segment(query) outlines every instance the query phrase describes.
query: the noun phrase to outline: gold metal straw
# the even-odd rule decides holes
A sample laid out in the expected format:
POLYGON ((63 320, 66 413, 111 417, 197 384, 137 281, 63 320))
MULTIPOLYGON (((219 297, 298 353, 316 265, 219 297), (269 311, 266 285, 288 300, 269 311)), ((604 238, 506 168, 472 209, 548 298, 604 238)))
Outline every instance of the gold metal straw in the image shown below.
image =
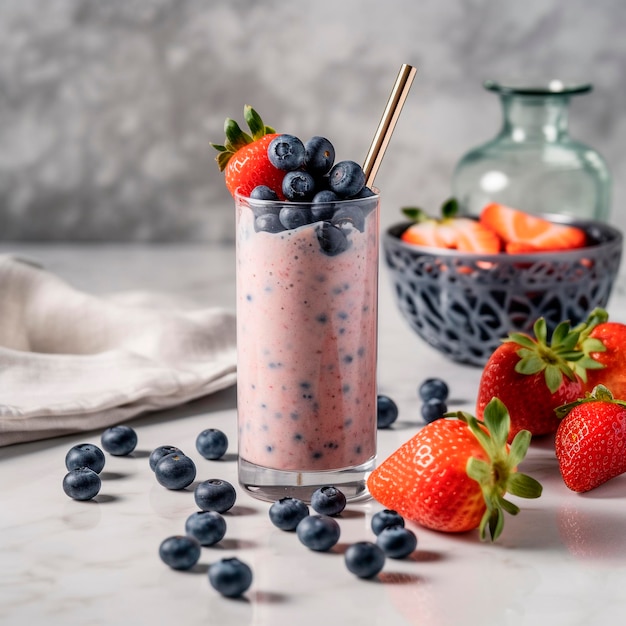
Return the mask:
POLYGON ((376 175, 400 113, 406 99, 416 73, 416 68, 404 63, 400 70, 375 135, 364 163, 363 168, 366 178, 366 184, 368 188, 372 186, 376 175))

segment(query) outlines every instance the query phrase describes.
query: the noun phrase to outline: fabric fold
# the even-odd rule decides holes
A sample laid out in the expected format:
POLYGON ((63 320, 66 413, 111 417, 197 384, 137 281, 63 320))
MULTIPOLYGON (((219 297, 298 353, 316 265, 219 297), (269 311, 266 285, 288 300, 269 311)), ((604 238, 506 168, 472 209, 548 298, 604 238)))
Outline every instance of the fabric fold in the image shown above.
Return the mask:
POLYGON ((149 411, 172 407, 226 388, 236 382, 236 327, 234 314, 219 307, 187 311, 164 305, 162 294, 139 293, 107 298, 97 297, 78 291, 45 269, 13 257, 0 256, 0 446, 106 427, 149 411))

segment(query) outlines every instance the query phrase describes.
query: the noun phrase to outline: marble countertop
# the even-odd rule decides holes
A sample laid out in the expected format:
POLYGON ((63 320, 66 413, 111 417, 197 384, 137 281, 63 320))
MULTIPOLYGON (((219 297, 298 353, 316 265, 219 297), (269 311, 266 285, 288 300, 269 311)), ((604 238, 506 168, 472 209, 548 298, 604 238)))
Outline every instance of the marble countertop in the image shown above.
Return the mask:
MULTIPOLYGON (((440 626, 581 626, 622 623, 626 615, 626 474, 583 496, 569 491, 561 480, 550 441, 534 441, 522 469, 542 482, 545 491, 540 499, 521 503, 524 510, 516 517, 508 517, 502 537, 494 544, 480 543, 476 532, 448 536, 411 525, 418 537, 418 549, 408 560, 388 560, 376 581, 360 581, 345 569, 342 553, 352 541, 371 540, 370 517, 382 507, 373 501, 349 505, 340 520, 342 537, 331 553, 311 553, 291 534, 274 529, 267 517, 269 505, 239 491, 236 505, 226 516, 229 531, 220 545, 203 549, 199 564, 191 572, 173 572, 158 559, 158 545, 166 536, 183 533, 184 519, 196 509, 190 489, 174 493, 157 484, 148 465, 148 454, 164 442, 195 453, 195 436, 208 426, 223 429, 232 443, 226 458, 216 463, 196 457, 199 479, 222 477, 236 485, 236 391, 232 388, 172 410, 148 414, 131 421, 139 436, 138 449, 129 457, 107 457, 102 492, 88 504, 67 499, 61 488, 66 450, 83 441, 99 442, 99 431, 0 449, 0 623, 4 626, 31 624, 74 626, 165 623, 275 626, 320 623, 440 626), (211 561, 233 555, 251 564, 255 582, 242 600, 223 599, 209 585, 206 572, 211 561)), ((234 250, 200 246, 84 245, 45 246, 1 244, 0 252, 32 257, 76 287, 97 294, 134 290, 159 291, 197 304, 235 307, 234 250)), ((392 300, 389 280, 383 267, 380 286, 379 391, 397 400, 401 415, 392 429, 379 432, 379 457, 384 458, 422 426, 416 390, 419 383, 428 376, 445 377, 451 388, 450 407, 472 411, 481 370, 452 363, 423 343, 401 319, 392 300)), ((608 309, 618 318, 626 303, 625 280, 621 278, 608 309)))

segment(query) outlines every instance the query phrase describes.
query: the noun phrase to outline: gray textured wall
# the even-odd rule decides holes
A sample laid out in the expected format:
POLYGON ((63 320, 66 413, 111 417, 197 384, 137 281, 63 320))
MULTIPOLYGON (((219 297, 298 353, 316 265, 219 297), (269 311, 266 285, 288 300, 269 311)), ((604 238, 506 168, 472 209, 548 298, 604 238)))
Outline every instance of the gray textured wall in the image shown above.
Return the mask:
POLYGON ((234 214, 208 142, 221 140, 224 117, 242 117, 243 104, 250 103, 277 129, 304 137, 320 133, 334 140, 340 158, 363 160, 400 64, 418 64, 420 71, 376 181, 384 193, 384 224, 396 220, 402 204, 419 204, 434 210, 448 194, 451 171, 463 151, 495 134, 501 120, 498 99, 480 87, 486 77, 532 73, 592 81, 595 91, 572 102, 571 134, 601 150, 615 175, 613 221, 626 228, 626 36, 626 2, 622 0, 452 0, 263 0, 0 0, 0 240, 231 240, 234 214))

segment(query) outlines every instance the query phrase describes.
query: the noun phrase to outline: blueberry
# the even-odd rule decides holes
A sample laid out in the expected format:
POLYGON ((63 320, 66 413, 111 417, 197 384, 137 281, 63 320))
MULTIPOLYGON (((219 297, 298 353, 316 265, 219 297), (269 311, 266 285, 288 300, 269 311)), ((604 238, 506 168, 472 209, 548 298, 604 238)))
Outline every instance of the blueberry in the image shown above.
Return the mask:
POLYGON ((385 528, 392 526, 399 526, 403 527, 405 525, 404 518, 396 511, 388 509, 380 511, 373 515, 371 522, 371 528, 375 535, 379 535, 385 528))
POLYGON ((70 470, 65 476, 63 480, 63 489, 66 495, 73 499, 82 501, 89 500, 96 496, 99 492, 101 487, 101 480, 99 475, 93 470, 87 467, 78 467, 70 470))
POLYGON ((296 206, 291 207, 285 206, 280 210, 279 219, 282 225, 287 229, 297 228, 307 224, 312 223, 313 219, 311 211, 308 207, 296 206))
POLYGON ((250 196, 251 199, 264 200, 275 201, 279 199, 277 194, 274 190, 269 187, 265 185, 258 185, 251 191, 250 196))
POLYGON ((191 568, 198 562, 201 552, 201 547, 197 540, 192 537, 178 535, 176 536, 171 536, 162 541, 159 548, 159 555, 162 561, 172 568, 178 570, 187 570, 191 568))
POLYGON ((335 206, 331 200, 317 200, 317 198, 328 198, 330 193, 338 199, 335 193, 327 190, 316 193, 312 201, 311 212, 313 222, 325 221, 329 221, 335 213, 335 206))
POLYGON ((161 458, 157 463, 155 467, 155 475, 158 482, 163 486, 171 490, 177 490, 184 489, 192 483, 196 476, 196 468, 194 462, 184 454, 172 453, 161 458))
POLYGON ((219 429, 210 428, 202 431, 196 438, 196 449, 205 459, 214 460, 221 458, 225 453, 228 447, 228 440, 226 435, 219 429))
POLYGON ((297 170, 305 165, 305 147, 301 140, 293 135, 285 134, 281 134, 273 139, 268 146, 268 158, 271 164, 278 169, 285 171, 290 171, 297 170))
POLYGON ((215 511, 199 511, 193 513, 186 519, 185 526, 185 532, 197 540, 202 546, 210 546, 216 544, 225 536, 226 530, 226 523, 221 514, 215 511))
POLYGON ((327 551, 335 545, 339 539, 340 535, 340 527, 336 520, 331 517, 324 515, 309 515, 301 520, 296 528, 296 533, 301 543, 310 549, 316 551, 327 551))
POLYGON ((319 136, 315 136, 305 143, 305 166, 308 171, 316 176, 323 175, 330 171, 334 163, 335 155, 335 150, 333 144, 326 138, 319 136))
POLYGON ((305 171, 289 171, 284 177, 282 183, 282 190, 286 199, 293 201, 308 201, 315 195, 315 181, 312 175, 305 171))
POLYGON ((211 564, 208 570, 208 576, 211 586, 220 593, 227 597, 237 597, 241 595, 251 586, 253 578, 252 571, 248 565, 236 558, 226 558, 211 564))
POLYGON ((361 209, 356 205, 350 205, 339 208, 331 218, 331 224, 340 228, 349 230, 349 229, 353 228, 363 233, 365 226, 365 218, 361 209))
POLYGON ((223 513, 231 509, 236 500, 236 492, 233 486, 229 482, 219 479, 210 479, 202 482, 197 485, 194 491, 195 502, 200 509, 204 511, 216 511, 219 513, 223 513))
POLYGON ((442 418, 447 411, 447 407, 446 402, 438 398, 432 398, 421 405, 421 414, 424 420, 428 423, 434 422, 436 420, 442 418))
POLYGON ((66 468, 70 471, 79 467, 86 467, 93 470, 97 475, 101 472, 105 464, 105 455, 99 447, 93 444, 87 443, 83 443, 73 446, 67 453, 65 459, 66 468))
POLYGON ((164 445, 158 447, 154 449, 150 455, 149 460, 149 465, 153 472, 154 471, 159 460, 165 456, 175 453, 176 454, 183 455, 183 452, 178 448, 174 446, 168 445, 164 445))
POLYGON ((417 539, 415 534, 409 529, 402 526, 398 525, 384 528, 377 537, 376 543, 382 549, 386 556, 399 559, 407 556, 413 552, 417 546, 417 539))
POLYGON ((387 428, 396 421, 399 413, 396 403, 390 398, 384 395, 377 395, 377 429, 383 429, 387 428))
POLYGON ((255 219, 254 227, 256 232, 265 231, 263 232, 276 233, 281 232, 285 230, 285 226, 280 221, 278 214, 267 213, 259 216, 255 219))
POLYGON ((346 236, 342 230, 334 226, 329 221, 323 221, 316 228, 316 233, 321 251, 330 256, 335 256, 345 251, 349 246, 349 242, 346 236))
POLYGON ((360 192, 365 183, 365 175, 360 165, 353 161, 342 161, 335 164, 331 170, 329 176, 329 188, 343 198, 354 196, 360 192))
POLYGON ((424 380, 419 387, 418 392, 421 399, 425 402, 433 398, 437 398, 444 401, 448 399, 449 390, 447 384, 441 378, 429 378, 424 380))
POLYGON ((349 571, 361 578, 371 578, 377 575, 383 568, 385 561, 385 555, 382 549, 373 543, 365 541, 361 541, 353 544, 348 547, 344 556, 346 566, 349 571))
POLYGON ((136 447, 138 440, 137 435, 134 429, 125 425, 118 425, 109 428, 104 431, 101 436, 101 444, 105 451, 115 456, 124 456, 133 452, 136 447))
POLYGON ((361 190, 358 193, 351 197, 351 198, 356 199, 362 199, 374 197, 376 195, 369 187, 365 186, 363 186, 361 190))
POLYGON ((291 497, 285 497, 278 500, 272 504, 269 510, 269 516, 271 521, 277 528, 287 531, 295 530, 300 521, 309 515, 309 511, 308 507, 302 500, 291 497))
POLYGON ((346 498, 342 491, 333 486, 323 486, 314 491, 311 497, 311 506, 316 512, 322 515, 334 516, 340 514, 344 509, 346 505, 346 498))

